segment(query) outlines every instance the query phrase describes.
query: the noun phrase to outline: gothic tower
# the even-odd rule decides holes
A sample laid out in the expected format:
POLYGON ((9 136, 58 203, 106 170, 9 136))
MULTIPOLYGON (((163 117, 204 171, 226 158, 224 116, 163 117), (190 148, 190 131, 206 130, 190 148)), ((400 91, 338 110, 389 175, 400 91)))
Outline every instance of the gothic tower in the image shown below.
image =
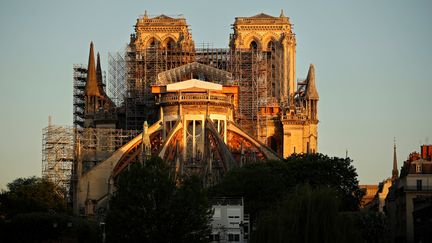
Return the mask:
POLYGON ((296 91, 295 78, 295 63, 296 41, 295 35, 292 30, 292 25, 289 20, 282 11, 279 17, 274 17, 263 13, 250 17, 236 17, 233 27, 234 32, 231 37, 230 44, 231 49, 236 50, 252 50, 259 52, 268 53, 267 58, 272 59, 274 72, 268 79, 271 83, 271 93, 279 102, 288 100, 289 96, 293 96, 296 91))
POLYGON ((144 120, 153 123, 158 111, 155 109, 154 98, 151 92, 151 87, 154 83, 158 74, 164 71, 187 64, 195 60, 195 50, 193 41, 186 22, 185 18, 181 17, 177 18, 168 16, 163 14, 155 17, 150 17, 146 13, 137 20, 135 27, 135 33, 131 35, 130 41, 126 55, 126 90, 127 96, 125 100, 127 108, 126 113, 127 120, 126 125, 126 129, 142 129, 142 124, 144 120))
POLYGON ((234 32, 231 37, 230 44, 231 51, 235 53, 234 58, 241 60, 241 71, 233 70, 234 75, 239 79, 240 91, 240 107, 244 109, 239 111, 240 117, 248 117, 252 122, 252 130, 240 123, 244 128, 256 136, 259 140, 278 152, 281 156, 286 157, 293 153, 317 153, 318 102, 319 98, 315 81, 315 67, 310 65, 306 80, 296 83, 296 38, 289 19, 282 11, 279 17, 274 17, 263 13, 250 17, 237 17, 233 26, 234 32), (247 113, 248 109, 252 111, 249 117, 247 113), (242 78, 246 77, 246 83, 242 78))
POLYGON ((315 77, 315 70, 314 65, 311 64, 308 73, 307 78, 303 82, 299 83, 299 89, 296 95, 295 104, 290 104, 290 108, 283 114, 281 119, 283 126, 283 157, 286 157, 294 153, 315 153, 318 149, 318 104, 319 96, 316 88, 315 77))
POLYGON ((91 42, 90 47, 89 58, 87 70, 87 74, 85 90, 85 116, 84 127, 95 127, 95 114, 109 109, 112 105, 111 101, 106 94, 103 88, 102 79, 102 73, 100 63, 100 58, 98 54, 98 58, 97 69, 96 67, 94 55, 93 42, 91 42))
POLYGON ((155 17, 148 17, 147 12, 140 18, 138 18, 135 27, 135 33, 131 37, 130 47, 138 52, 143 51, 149 48, 164 49, 180 49, 186 51, 194 51, 194 44, 185 19, 183 18, 173 18, 163 14, 155 17))

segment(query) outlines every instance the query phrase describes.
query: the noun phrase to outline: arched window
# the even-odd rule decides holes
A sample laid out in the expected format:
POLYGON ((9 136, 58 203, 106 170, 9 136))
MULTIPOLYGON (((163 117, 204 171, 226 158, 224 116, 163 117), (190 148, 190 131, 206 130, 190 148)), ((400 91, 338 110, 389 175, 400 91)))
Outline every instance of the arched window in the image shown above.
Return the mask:
POLYGON ((271 94, 274 98, 276 95, 276 72, 277 72, 276 68, 276 64, 275 53, 276 45, 274 41, 272 40, 270 40, 267 44, 266 49, 267 53, 268 65, 268 74, 267 74, 271 84, 271 94))
POLYGON ((275 49, 275 44, 272 40, 268 42, 267 46, 267 50, 270 51, 274 51, 275 49))
POLYGON ((176 44, 173 39, 169 38, 168 42, 167 40, 166 48, 172 50, 170 49, 174 49, 176 46, 176 44))
POLYGON ((258 45, 256 41, 254 39, 250 44, 250 50, 256 51, 258 49, 258 45))
POLYGON ((149 48, 153 48, 154 49, 159 48, 159 41, 157 39, 153 38, 152 38, 146 43, 148 43, 147 47, 149 48))

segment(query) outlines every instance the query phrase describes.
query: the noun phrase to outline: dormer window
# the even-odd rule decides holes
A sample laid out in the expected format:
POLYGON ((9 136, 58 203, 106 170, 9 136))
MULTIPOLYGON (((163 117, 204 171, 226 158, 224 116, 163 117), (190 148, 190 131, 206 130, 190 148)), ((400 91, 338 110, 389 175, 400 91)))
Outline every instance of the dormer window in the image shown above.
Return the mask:
POLYGON ((422 173, 422 165, 420 164, 416 164, 416 173, 422 173))

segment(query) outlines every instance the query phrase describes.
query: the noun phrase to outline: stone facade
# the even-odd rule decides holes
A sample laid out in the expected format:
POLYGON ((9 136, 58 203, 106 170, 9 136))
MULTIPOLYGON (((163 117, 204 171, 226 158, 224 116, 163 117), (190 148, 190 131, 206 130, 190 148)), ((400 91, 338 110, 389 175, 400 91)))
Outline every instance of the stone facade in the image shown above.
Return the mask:
POLYGON ((254 49, 259 52, 271 52, 273 48, 281 60, 280 67, 277 74, 277 78, 273 80, 272 92, 277 100, 287 100, 290 96, 294 96, 296 91, 295 70, 296 40, 295 35, 292 30, 292 26, 288 17, 285 17, 283 13, 278 17, 274 17, 263 13, 250 17, 236 17, 233 27, 234 32, 230 44, 232 49, 241 49, 245 50, 254 49))
POLYGON ((432 145, 423 145, 421 149, 421 154, 414 152, 410 154, 407 161, 405 161, 402 167, 399 178, 396 179, 390 189, 386 201, 386 207, 391 223, 392 232, 395 242, 415 242, 414 217, 413 219, 414 206, 414 202, 419 199, 432 196, 432 145))
MULTIPOLYGON (((103 129, 130 129, 142 131, 140 135, 122 142, 116 151, 96 151, 90 146, 85 147, 79 140, 77 144, 75 167, 77 181, 74 188, 74 201, 75 211, 92 216, 105 207, 110 195, 114 190, 117 176, 132 163, 143 162, 150 156, 159 156, 179 174, 201 174, 204 185, 214 185, 230 169, 251 162, 282 159, 294 153, 315 153, 318 149, 318 94, 315 82, 315 69, 311 64, 306 79, 296 83, 295 49, 296 41, 289 19, 282 14, 278 17, 261 14, 250 17, 238 17, 235 21, 229 49, 214 51, 197 51, 184 18, 175 18, 164 15, 150 17, 146 14, 138 19, 125 58, 126 65, 125 82, 126 92, 123 103, 116 106, 106 94, 101 79, 100 63, 95 68, 93 49, 91 44, 85 96, 85 118, 83 130, 94 128, 103 129)), ((94 140, 95 145, 110 139, 93 135, 88 137, 94 140)))

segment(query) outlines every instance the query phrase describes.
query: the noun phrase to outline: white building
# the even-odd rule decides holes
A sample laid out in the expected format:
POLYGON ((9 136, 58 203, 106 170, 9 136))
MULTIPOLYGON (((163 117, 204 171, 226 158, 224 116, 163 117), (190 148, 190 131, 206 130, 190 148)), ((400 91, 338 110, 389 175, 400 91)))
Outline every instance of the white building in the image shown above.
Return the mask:
POLYGON ((211 242, 222 242, 226 243, 231 242, 236 242, 247 243, 249 238, 249 215, 244 215, 244 209, 243 198, 216 198, 212 200, 212 208, 214 213, 212 220, 212 233, 210 238, 211 242))

